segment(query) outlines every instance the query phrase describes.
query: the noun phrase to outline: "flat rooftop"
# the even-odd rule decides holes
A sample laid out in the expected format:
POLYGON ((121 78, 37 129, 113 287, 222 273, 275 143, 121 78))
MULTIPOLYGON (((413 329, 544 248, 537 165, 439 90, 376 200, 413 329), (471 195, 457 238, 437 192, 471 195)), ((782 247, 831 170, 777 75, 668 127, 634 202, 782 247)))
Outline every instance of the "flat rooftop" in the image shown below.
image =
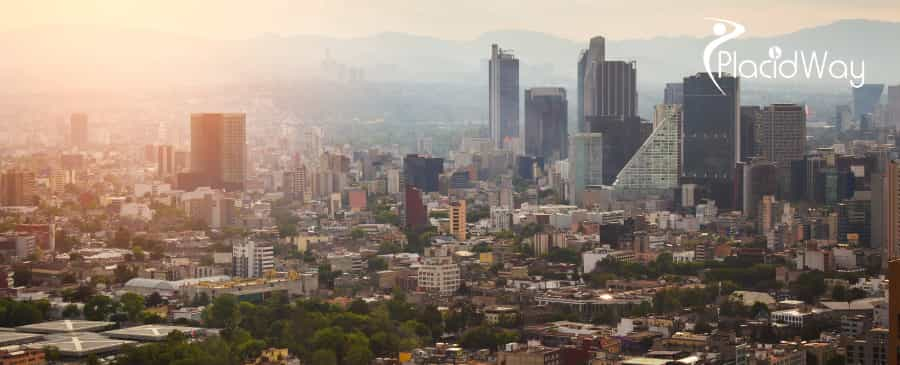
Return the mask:
POLYGON ((206 332, 205 328, 181 326, 157 325, 143 325, 139 326, 113 330, 101 333, 109 338, 142 341, 163 341, 170 333, 178 331, 192 337, 206 332))
POLYGON ((38 323, 16 327, 17 331, 21 332, 38 333, 50 334, 55 333, 86 332, 93 332, 105 330, 115 325, 115 322, 76 320, 61 320, 38 323))
POLYGON ((91 332, 73 332, 69 333, 60 333, 49 335, 45 341, 38 342, 25 345, 26 347, 36 349, 43 349, 47 347, 54 347, 58 349, 61 355, 68 357, 83 357, 92 354, 115 352, 125 345, 133 344, 133 341, 113 339, 91 332))
POLYGON ((44 339, 44 336, 39 334, 26 333, 16 332, 0 331, 0 347, 3 347, 13 345, 18 345, 40 341, 44 339))

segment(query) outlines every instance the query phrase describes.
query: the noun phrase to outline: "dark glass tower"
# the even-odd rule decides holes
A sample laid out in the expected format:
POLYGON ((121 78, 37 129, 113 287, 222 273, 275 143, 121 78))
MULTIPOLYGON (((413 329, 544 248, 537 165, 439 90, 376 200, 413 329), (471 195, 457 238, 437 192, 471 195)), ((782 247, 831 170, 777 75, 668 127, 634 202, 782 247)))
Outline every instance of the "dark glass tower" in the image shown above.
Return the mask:
POLYGON ((519 138, 519 60, 513 55, 494 44, 491 51, 491 58, 489 64, 489 117, 490 135, 496 147, 502 147, 505 138, 519 138))
POLYGON ((726 74, 713 74, 714 80, 706 72, 684 78, 684 104, 683 108, 684 122, 684 135, 683 150, 684 156, 683 181, 697 184, 700 189, 701 196, 715 200, 718 207, 725 209, 731 209, 736 206, 734 177, 736 164, 740 155, 740 140, 738 134, 740 122, 740 110, 739 79, 726 74), (716 87, 716 82, 724 93, 716 87))
POLYGON ((560 160, 566 158, 568 149, 567 137, 568 121, 568 105, 565 88, 558 88, 545 87, 528 89, 525 92, 525 115, 524 134, 525 154, 532 156, 542 158, 546 160, 560 160))

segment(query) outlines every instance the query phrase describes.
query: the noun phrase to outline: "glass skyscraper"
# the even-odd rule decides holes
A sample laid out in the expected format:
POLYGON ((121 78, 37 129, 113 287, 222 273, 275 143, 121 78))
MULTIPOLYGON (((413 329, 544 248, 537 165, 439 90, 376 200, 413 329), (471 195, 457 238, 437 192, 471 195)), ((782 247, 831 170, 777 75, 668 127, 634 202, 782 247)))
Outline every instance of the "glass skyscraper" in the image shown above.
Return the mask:
POLYGON ((670 191, 678 186, 678 179, 681 171, 681 162, 682 142, 681 137, 682 115, 682 105, 675 104, 669 105, 663 104, 657 106, 656 111, 657 115, 661 116, 659 122, 651 134, 619 173, 613 185, 616 191, 629 193, 646 194, 652 195, 670 191))

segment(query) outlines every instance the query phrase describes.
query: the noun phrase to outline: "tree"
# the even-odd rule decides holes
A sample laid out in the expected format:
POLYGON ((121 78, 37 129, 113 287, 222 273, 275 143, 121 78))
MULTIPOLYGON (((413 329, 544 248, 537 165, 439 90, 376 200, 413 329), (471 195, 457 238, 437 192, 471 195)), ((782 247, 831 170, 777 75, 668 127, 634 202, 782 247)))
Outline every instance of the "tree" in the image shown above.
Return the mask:
POLYGON ((130 321, 134 322, 140 320, 139 316, 144 309, 145 301, 143 297, 137 294, 128 292, 122 295, 119 300, 130 321))
POLYGON ((365 231, 359 228, 355 228, 351 230, 351 237, 352 239, 357 240, 361 239, 365 237, 365 231))
POLYGON ((369 365, 372 361, 374 359, 374 355, 370 349, 366 346, 359 344, 354 344, 348 349, 346 354, 344 358, 343 364, 350 365, 369 365))
MULTIPOLYGON (((162 304, 163 300, 161 296, 158 292, 153 292, 152 294, 147 297, 145 301, 145 305, 148 307, 156 307, 162 304)), ((201 293, 205 296, 207 294, 203 293, 201 293)), ((208 299, 207 297, 207 303, 205 304, 208 304, 208 299)))
POLYGON ((124 264, 118 264, 113 272, 116 283, 125 283, 130 280, 137 276, 136 269, 124 264))
POLYGON ((824 279, 824 273, 817 271, 803 272, 795 281, 790 284, 790 290, 793 295, 802 300, 808 303, 813 303, 822 295, 826 292, 827 288, 824 279))
POLYGON ((310 363, 320 365, 338 365, 336 354, 333 350, 321 348, 314 351, 310 357, 310 363))
POLYGON ((242 322, 241 313, 239 307, 240 305, 238 299, 233 295, 222 295, 215 298, 212 305, 204 312, 204 319, 208 326, 222 328, 229 330, 236 328, 242 322))
POLYGON ((385 259, 377 256, 368 260, 368 268, 369 272, 375 272, 388 269, 388 265, 385 259))
POLYGON ((26 287, 31 285, 32 277, 32 273, 29 267, 21 266, 17 266, 14 270, 14 283, 13 285, 17 287, 26 286, 26 287))
POLYGON ((86 319, 94 321, 106 321, 110 314, 115 312, 117 305, 110 297, 103 295, 95 295, 86 302, 84 308, 84 315, 86 319))
POLYGON ((132 255, 135 261, 144 261, 145 259, 145 253, 141 246, 136 245, 132 247, 132 255))
POLYGON ((62 313, 63 318, 70 319, 72 319, 77 318, 81 316, 81 311, 76 304, 68 304, 64 309, 62 313))
POLYGON ((351 302, 349 307, 349 311, 356 314, 365 315, 369 314, 369 309, 368 305, 365 301, 360 298, 358 298, 351 302))

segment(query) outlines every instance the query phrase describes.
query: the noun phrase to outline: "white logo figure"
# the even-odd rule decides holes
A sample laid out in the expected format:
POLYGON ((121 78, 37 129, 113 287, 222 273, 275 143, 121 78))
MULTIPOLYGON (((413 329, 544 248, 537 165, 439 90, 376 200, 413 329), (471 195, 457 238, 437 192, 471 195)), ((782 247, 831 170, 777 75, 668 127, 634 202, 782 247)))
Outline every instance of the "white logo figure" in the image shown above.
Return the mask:
POLYGON ((717 82, 713 74, 710 62, 711 56, 715 49, 726 42, 739 36, 745 32, 745 26, 730 20, 715 18, 706 18, 704 19, 716 21, 713 27, 713 34, 719 37, 708 44, 704 49, 703 58, 705 68, 711 80, 722 95, 727 95, 726 94, 717 82), (727 30, 726 23, 731 25, 733 27, 733 31, 726 34, 727 30))

